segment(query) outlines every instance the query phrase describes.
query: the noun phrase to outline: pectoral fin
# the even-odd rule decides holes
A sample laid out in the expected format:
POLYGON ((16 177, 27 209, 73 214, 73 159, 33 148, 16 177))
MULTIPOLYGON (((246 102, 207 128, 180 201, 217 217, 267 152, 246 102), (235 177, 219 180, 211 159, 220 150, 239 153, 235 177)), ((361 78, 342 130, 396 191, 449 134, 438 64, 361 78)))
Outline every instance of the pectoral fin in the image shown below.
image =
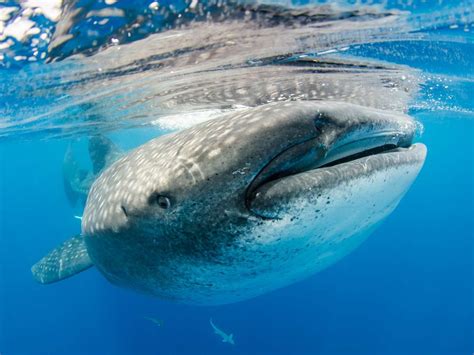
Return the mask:
POLYGON ((74 275, 87 269, 93 265, 91 260, 89 257, 84 239, 82 236, 75 236, 62 244, 56 248, 34 265, 31 270, 35 279, 40 283, 45 284, 56 282, 74 275))

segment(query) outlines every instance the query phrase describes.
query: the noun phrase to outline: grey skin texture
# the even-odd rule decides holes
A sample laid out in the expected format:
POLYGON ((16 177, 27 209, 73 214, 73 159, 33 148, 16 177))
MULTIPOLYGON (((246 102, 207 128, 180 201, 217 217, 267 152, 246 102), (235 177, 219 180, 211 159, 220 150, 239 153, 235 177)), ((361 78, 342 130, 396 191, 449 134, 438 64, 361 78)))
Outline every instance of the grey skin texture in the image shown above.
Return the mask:
MULTIPOLYGON (((226 115, 179 132, 153 139, 119 159, 101 173, 90 189, 82 222, 82 234, 90 261, 112 283, 166 299, 189 304, 223 304, 250 298, 303 279, 334 263, 357 247, 396 206, 415 179, 424 162, 427 149, 421 144, 411 144, 417 126, 409 116, 338 102, 304 102, 274 103, 226 115)), ((75 260, 71 255, 59 263, 56 250, 55 258, 46 257, 33 267, 33 273, 38 281, 45 283, 56 281, 85 269, 84 264, 65 273, 61 271, 75 260)))

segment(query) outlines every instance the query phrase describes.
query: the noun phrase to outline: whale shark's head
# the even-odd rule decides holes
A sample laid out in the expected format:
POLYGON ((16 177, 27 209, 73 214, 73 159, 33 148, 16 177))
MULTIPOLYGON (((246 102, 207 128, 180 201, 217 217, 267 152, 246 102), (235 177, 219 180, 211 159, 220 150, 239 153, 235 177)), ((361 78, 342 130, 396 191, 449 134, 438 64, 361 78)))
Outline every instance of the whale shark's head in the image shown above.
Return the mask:
POLYGON ((392 211, 416 177, 424 161, 426 150, 422 144, 412 144, 417 125, 410 117, 343 103, 341 102, 302 102, 275 103, 230 114, 173 134, 157 138, 141 146, 120 159, 98 177, 89 193, 82 224, 91 257, 100 270, 112 281, 148 292, 188 302, 221 303, 254 295, 303 277, 318 269, 312 261, 304 265, 302 248, 341 256, 352 248, 344 246, 342 253, 330 251, 327 246, 344 245, 343 241, 370 230, 392 211), (265 285, 259 275, 265 272, 267 281, 272 272, 278 273, 283 264, 288 275, 265 285), (299 244, 294 242, 295 236, 303 240, 299 244), (239 296, 232 292, 239 288, 239 296))

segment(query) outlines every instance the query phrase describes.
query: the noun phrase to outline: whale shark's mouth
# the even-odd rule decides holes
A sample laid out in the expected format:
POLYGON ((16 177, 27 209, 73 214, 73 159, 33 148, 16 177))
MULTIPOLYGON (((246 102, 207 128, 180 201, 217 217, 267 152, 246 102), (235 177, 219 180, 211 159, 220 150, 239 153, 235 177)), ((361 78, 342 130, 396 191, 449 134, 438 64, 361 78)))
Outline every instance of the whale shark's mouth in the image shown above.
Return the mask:
POLYGON ((401 125, 394 130, 389 127, 380 127, 368 129, 360 129, 335 139, 333 143, 329 146, 321 143, 321 136, 293 146, 283 151, 269 162, 259 173, 248 187, 246 197, 246 204, 250 211, 252 201, 260 190, 266 186, 275 182, 284 182, 287 177, 293 177, 303 173, 311 172, 315 174, 322 173, 327 169, 345 169, 349 165, 360 166, 364 165, 364 173, 369 174, 382 169, 391 168, 398 164, 405 164, 419 161, 419 148, 425 149, 423 145, 413 143, 417 125, 412 121, 408 121, 407 124, 401 125), (370 160, 370 164, 366 163, 370 160))
POLYGON ((401 147, 394 144, 387 144, 380 146, 361 151, 350 155, 343 156, 337 159, 329 161, 322 165, 315 167, 316 168, 322 168, 334 166, 354 161, 367 157, 386 153, 395 152, 403 152, 403 150, 409 148, 411 145, 401 147))

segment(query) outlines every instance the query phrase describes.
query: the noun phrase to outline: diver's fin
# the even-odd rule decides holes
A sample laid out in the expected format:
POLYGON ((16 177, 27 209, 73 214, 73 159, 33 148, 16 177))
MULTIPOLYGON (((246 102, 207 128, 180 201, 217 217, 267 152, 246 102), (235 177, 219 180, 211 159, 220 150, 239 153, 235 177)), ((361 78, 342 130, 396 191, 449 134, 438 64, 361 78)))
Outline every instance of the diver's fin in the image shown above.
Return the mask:
POLYGON ((66 195, 71 205, 75 206, 78 200, 85 202, 89 189, 93 179, 90 173, 83 169, 81 169, 73 154, 71 145, 69 145, 65 154, 63 162, 63 182, 66 195))
POLYGON ((93 265, 91 260, 89 257, 84 239, 82 236, 75 236, 62 244, 44 257, 31 268, 34 277, 39 283, 46 284, 56 282, 81 272, 87 269, 93 265))
POLYGON ((101 135, 95 135, 90 138, 89 143, 89 150, 90 158, 92 162, 93 170, 93 174, 96 175, 101 172, 104 168, 108 166, 116 160, 123 154, 122 150, 109 139, 101 135))

